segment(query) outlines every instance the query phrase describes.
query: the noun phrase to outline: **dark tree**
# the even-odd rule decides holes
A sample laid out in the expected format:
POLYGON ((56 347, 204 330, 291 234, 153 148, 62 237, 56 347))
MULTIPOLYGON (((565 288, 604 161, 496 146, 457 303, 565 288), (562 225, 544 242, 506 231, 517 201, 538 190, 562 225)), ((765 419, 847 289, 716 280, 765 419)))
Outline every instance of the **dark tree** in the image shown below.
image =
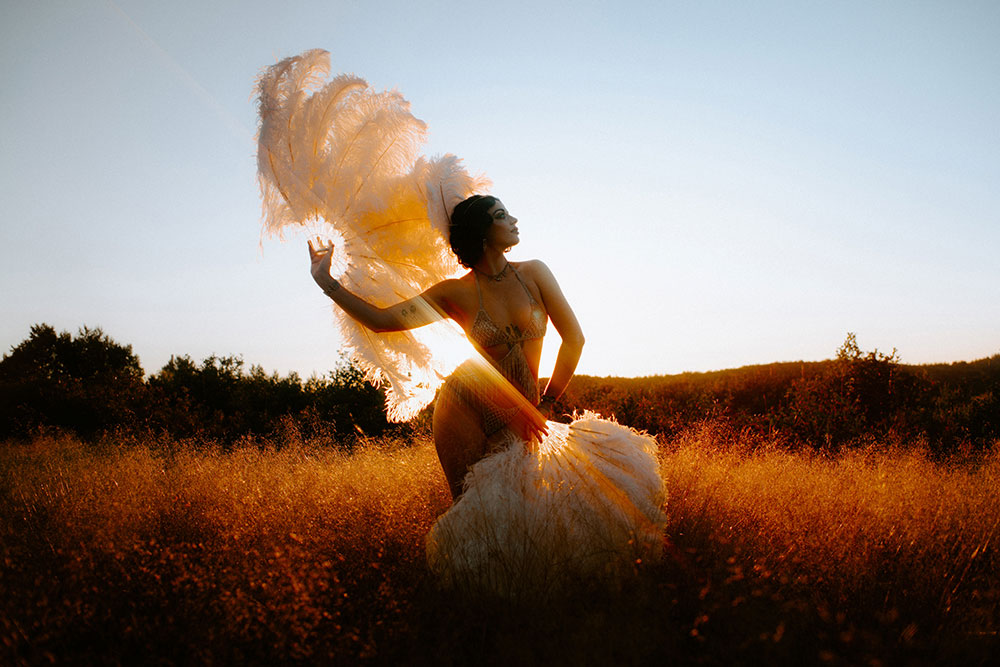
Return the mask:
POLYGON ((143 402, 144 385, 142 368, 130 345, 120 345, 98 329, 83 327, 74 338, 69 332, 57 333, 50 324, 33 325, 28 338, 10 351, 0 362, 0 435, 25 435, 43 426, 52 426, 74 431, 86 439, 106 430, 134 423, 143 402))

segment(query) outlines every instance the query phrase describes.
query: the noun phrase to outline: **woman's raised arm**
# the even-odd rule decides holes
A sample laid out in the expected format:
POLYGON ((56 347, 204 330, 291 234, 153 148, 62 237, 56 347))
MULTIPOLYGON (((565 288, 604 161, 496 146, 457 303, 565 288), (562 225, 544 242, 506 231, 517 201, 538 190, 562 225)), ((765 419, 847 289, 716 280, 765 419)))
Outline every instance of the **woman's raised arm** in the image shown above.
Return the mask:
POLYGON ((311 274, 318 285, 335 303, 357 321, 375 332, 399 331, 416 328, 448 317, 446 306, 447 302, 445 283, 438 283, 419 295, 390 307, 382 308, 373 305, 343 288, 330 274, 333 246, 324 244, 318 238, 315 243, 311 240, 308 241, 311 264, 311 274))

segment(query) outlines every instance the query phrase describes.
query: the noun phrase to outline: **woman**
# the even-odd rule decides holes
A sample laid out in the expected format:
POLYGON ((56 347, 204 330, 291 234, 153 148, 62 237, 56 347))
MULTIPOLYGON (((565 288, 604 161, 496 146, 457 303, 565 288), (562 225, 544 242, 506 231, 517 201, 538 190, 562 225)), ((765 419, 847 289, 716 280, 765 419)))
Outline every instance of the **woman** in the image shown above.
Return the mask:
POLYGON ((362 78, 344 74, 322 83, 329 70, 328 53, 315 49, 267 67, 258 81, 260 116, 257 157, 266 232, 305 227, 339 239, 337 249, 319 239, 309 242, 313 278, 338 306, 336 318, 344 346, 368 378, 386 382, 387 416, 396 421, 408 420, 437 396, 433 424, 436 449, 455 503, 433 525, 426 543, 428 564, 447 584, 513 597, 536 596, 573 582, 625 575, 657 555, 662 545, 664 499, 654 439, 587 412, 568 425, 546 420, 575 370, 584 341, 580 325, 550 271, 540 261, 508 262, 504 253, 519 242, 517 221, 497 198, 471 194, 486 189, 487 180, 469 174, 454 155, 425 159, 418 151, 427 129, 397 92, 373 92, 362 78), (436 320, 455 320, 480 354, 456 368, 434 343, 436 320), (562 339, 555 367, 541 397, 537 386, 542 339, 550 319, 562 339), (456 279, 455 255, 468 272, 456 279))
POLYGON ((663 527, 662 488, 655 459, 655 440, 590 414, 568 426, 548 421, 553 405, 565 389, 577 365, 584 342, 581 327, 549 269, 541 261, 509 262, 504 254, 520 241, 517 221, 495 197, 474 195, 458 204, 451 216, 449 242, 460 263, 471 270, 463 276, 438 282, 418 296, 381 309, 343 288, 330 274, 333 245, 309 241, 312 277, 340 308, 374 332, 408 330, 448 317, 458 323, 486 362, 471 360, 458 367, 441 387, 434 410, 433 431, 436 450, 456 504, 437 520, 427 540, 428 563, 446 584, 465 590, 535 600, 573 585, 626 575, 636 563, 658 555, 663 527), (538 393, 538 369, 547 319, 551 319, 562 339, 554 371, 540 399, 538 393))
POLYGON ((468 469, 513 434, 527 444, 538 440, 547 433, 545 420, 552 417, 552 406, 565 389, 576 368, 584 343, 582 328, 548 267, 539 260, 511 263, 504 254, 519 242, 518 222, 494 196, 473 195, 457 205, 452 215, 449 241, 460 263, 471 270, 462 277, 439 282, 418 296, 391 307, 377 308, 343 288, 330 276, 332 245, 309 242, 313 279, 334 302, 361 323, 376 332, 405 330, 423 326, 445 316, 456 321, 483 356, 500 372, 502 379, 483 371, 474 361, 462 365, 443 385, 434 408, 433 431, 436 450, 454 499, 459 498, 468 469), (537 386, 543 334, 550 318, 562 340, 554 370, 540 399, 537 386), (508 383, 524 398, 524 402, 505 387, 508 383))

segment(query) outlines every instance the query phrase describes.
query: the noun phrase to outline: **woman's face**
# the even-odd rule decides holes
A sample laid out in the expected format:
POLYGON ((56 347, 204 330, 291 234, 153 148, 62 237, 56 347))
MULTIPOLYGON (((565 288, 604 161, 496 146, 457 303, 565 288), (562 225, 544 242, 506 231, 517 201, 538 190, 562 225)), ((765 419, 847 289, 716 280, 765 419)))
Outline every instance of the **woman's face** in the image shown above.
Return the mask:
POLYGON ((517 227, 517 218, 509 214, 501 201, 497 200, 495 204, 487 210, 494 223, 487 231, 486 236, 487 245, 494 247, 502 251, 515 245, 519 242, 519 233, 517 227))

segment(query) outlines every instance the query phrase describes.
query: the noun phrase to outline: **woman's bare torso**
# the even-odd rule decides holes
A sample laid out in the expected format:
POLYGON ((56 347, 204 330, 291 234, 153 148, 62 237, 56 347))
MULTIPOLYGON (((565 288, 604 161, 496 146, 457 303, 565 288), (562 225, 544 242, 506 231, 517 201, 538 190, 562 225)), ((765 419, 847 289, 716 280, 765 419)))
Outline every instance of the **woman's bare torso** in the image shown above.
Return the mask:
POLYGON ((511 263, 511 267, 501 281, 496 281, 472 271, 456 280, 460 287, 453 295, 453 312, 448 314, 458 322, 471 342, 488 358, 498 364, 512 352, 512 344, 520 346, 532 375, 537 379, 547 316, 538 287, 524 263, 511 263))

